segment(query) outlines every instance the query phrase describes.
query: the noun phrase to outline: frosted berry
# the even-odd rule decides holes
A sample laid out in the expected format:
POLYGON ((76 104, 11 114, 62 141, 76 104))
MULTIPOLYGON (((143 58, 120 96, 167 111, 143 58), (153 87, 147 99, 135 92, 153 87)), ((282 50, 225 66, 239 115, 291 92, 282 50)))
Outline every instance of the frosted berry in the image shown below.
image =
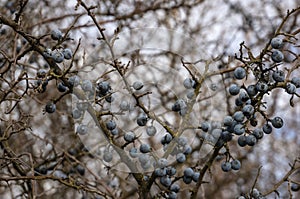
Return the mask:
POLYGON ((282 52, 278 50, 274 50, 272 53, 271 58, 275 63, 278 63, 283 61, 284 57, 283 53, 282 52))
POLYGON ((252 146, 254 146, 256 144, 257 140, 255 136, 251 134, 247 136, 246 137, 246 141, 247 145, 252 146))
POLYGON ((61 82, 59 84, 58 82, 57 88, 59 92, 64 92, 68 89, 67 88, 64 84, 65 83, 61 82))
POLYGON ((194 80, 190 78, 186 78, 183 82, 184 87, 187 89, 193 88, 195 84, 195 81, 194 80))
POLYGON ((271 40, 271 44, 272 48, 277 49, 279 49, 283 47, 283 40, 280 38, 276 37, 271 40))
POLYGON ((45 107, 45 111, 48 113, 54 113, 56 110, 56 105, 52 102, 48 102, 50 103, 47 103, 45 107))
POLYGON ((71 49, 67 48, 65 50, 64 48, 62 52, 64 57, 64 58, 68 60, 72 58, 73 53, 72 53, 71 49))
POLYGON ((56 29, 54 30, 52 30, 51 33, 51 38, 54 40, 58 40, 62 39, 62 32, 60 30, 56 29))
POLYGON ((238 84, 233 84, 231 85, 230 85, 229 89, 229 93, 234 96, 235 95, 239 94, 240 90, 240 86, 236 85, 238 84))
POLYGON ((272 126, 269 124, 267 123, 263 125, 263 132, 266 134, 270 134, 272 131, 272 126))
POLYGON ((147 153, 151 151, 151 149, 149 145, 150 144, 143 143, 142 145, 141 143, 139 150, 140 148, 140 152, 145 153, 147 153))
POLYGON ((126 132, 124 135, 124 140, 128 142, 133 142, 135 138, 135 134, 132 132, 126 132))
POLYGON ((52 54, 52 58, 55 62, 59 63, 63 62, 64 58, 63 54, 60 52, 53 52, 52 54))
POLYGON ((231 163, 231 168, 234 170, 239 170, 241 168, 241 164, 239 160, 235 159, 236 160, 232 160, 231 163))
POLYGON ((178 153, 176 156, 176 160, 178 163, 182 163, 186 161, 186 156, 182 153, 178 153))
POLYGON ((75 75, 70 77, 69 76, 68 82, 71 86, 75 87, 79 85, 80 84, 80 80, 79 76, 75 75))
POLYGON ((272 77, 276 82, 284 82, 285 78, 285 74, 284 71, 280 70, 276 70, 278 71, 273 72, 272 77))
POLYGON ((296 92, 296 86, 295 85, 291 83, 287 83, 286 86, 286 92, 289 94, 295 94, 296 92))
POLYGON ((116 128, 116 122, 114 120, 110 120, 106 122, 106 127, 108 130, 112 130, 116 128))
POLYGON ((133 83, 133 87, 135 90, 139 90, 143 88, 143 86, 144 86, 142 82, 138 81, 137 81, 133 83))
POLYGON ((140 126, 145 126, 148 120, 148 118, 146 114, 144 113, 143 113, 139 114, 139 116, 137 118, 137 124, 140 126))
POLYGON ((157 131, 155 127, 153 126, 147 126, 146 131, 147 135, 150 136, 154 136, 155 135, 157 131))
POLYGON ((81 123, 78 127, 77 125, 76 133, 82 135, 83 135, 87 134, 88 130, 88 127, 86 125, 82 124, 81 123))
POLYGON ((82 90, 87 91, 93 91, 93 86, 91 81, 89 80, 83 80, 81 84, 81 86, 82 90))
POLYGON ((271 121, 273 127, 276 128, 281 128, 282 127, 284 123, 282 118, 280 117, 274 117, 271 121))
POLYGON ((237 79, 242 79, 246 77, 246 70, 245 69, 241 67, 237 67, 234 71, 234 77, 237 79))
POLYGON ((232 167, 231 168, 231 163, 229 162, 222 162, 221 164, 221 168, 224 172, 228 172, 231 171, 232 167))

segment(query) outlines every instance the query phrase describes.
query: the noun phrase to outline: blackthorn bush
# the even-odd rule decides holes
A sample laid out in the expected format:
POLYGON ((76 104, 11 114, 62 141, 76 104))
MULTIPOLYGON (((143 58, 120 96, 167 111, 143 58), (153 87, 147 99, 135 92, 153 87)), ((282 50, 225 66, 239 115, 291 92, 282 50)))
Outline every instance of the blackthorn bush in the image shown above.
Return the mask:
POLYGON ((300 32, 297 23, 300 13, 298 1, 287 0, 283 2, 218 0, 214 1, 127 1, 123 0, 115 1, 17 1, 2 0, 0 4, 0 150, 1 163, 0 180, 1 187, 0 198, 192 198, 299 198, 299 111, 300 83, 299 60, 300 32))

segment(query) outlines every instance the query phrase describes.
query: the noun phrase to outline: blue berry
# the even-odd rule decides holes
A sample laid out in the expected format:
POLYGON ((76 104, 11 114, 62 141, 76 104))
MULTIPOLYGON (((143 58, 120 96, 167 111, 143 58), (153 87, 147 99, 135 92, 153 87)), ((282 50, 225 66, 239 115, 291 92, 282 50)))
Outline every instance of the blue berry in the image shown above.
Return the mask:
POLYGON ((235 121, 239 122, 243 122, 243 121, 245 117, 242 111, 238 111, 234 113, 233 117, 235 121))
POLYGON ((233 84, 231 85, 230 85, 229 89, 229 93, 234 96, 235 95, 239 94, 240 90, 240 86, 236 85, 238 84, 233 84))
POLYGON ((126 111, 129 110, 130 106, 130 105, 127 101, 123 101, 119 104, 121 105, 119 106, 122 111, 126 111))
POLYGON ((241 67, 237 67, 234 71, 234 77, 237 79, 242 79, 246 77, 246 70, 245 69, 241 67))
POLYGON ((264 93, 266 93, 268 90, 268 85, 264 82, 258 82, 256 85, 256 89, 261 92, 264 93))
POLYGON ((154 170, 154 174, 159 177, 162 177, 167 175, 166 168, 157 168, 154 170))
POLYGON ((253 106, 249 104, 245 105, 242 109, 243 114, 248 117, 252 116, 253 115, 255 110, 253 106))
POLYGON ((284 82, 285 78, 285 74, 284 71, 280 70, 276 70, 278 71, 273 72, 272 77, 276 82, 284 82))
POLYGON ((72 116, 74 119, 78 119, 82 116, 82 112, 76 108, 72 110, 72 116))
POLYGON ((283 47, 283 40, 280 38, 276 37, 271 40, 271 44, 272 48, 277 49, 279 49, 283 47))
POLYGON ((52 56, 52 50, 48 48, 44 50, 43 55, 45 58, 51 58, 52 56))
POLYGON ((139 114, 139 116, 137 118, 137 124, 140 126, 145 126, 148 120, 148 118, 146 114, 144 113, 143 113, 139 114))
POLYGON ((147 135, 150 136, 154 136, 155 135, 157 131, 155 127, 153 126, 147 126, 146 131, 147 135))
POLYGON ((194 89, 190 89, 190 91, 189 89, 186 95, 188 99, 192 99, 195 95, 194 89))
POLYGON ((225 116, 223 120, 223 124, 226 126, 230 126, 234 123, 234 119, 230 116, 225 116))
POLYGON ((81 84, 81 88, 85 91, 93 91, 93 85, 91 81, 89 80, 83 80, 81 84))
POLYGON ((254 129, 252 134, 258 139, 261 139, 262 138, 264 134, 263 130, 262 130, 258 128, 254 129))
POLYGON ((184 172, 184 176, 188 177, 192 177, 194 173, 193 169, 189 167, 185 169, 184 172))
POLYGON ((192 147, 189 145, 185 145, 183 148, 183 152, 186 156, 187 155, 192 153, 192 147))
POLYGON ((178 153, 176 156, 176 160, 178 163, 182 163, 186 161, 186 156, 182 153, 178 153))
POLYGON ((195 172, 192 177, 193 181, 197 183, 199 179, 200 175, 200 173, 199 172, 195 172))
POLYGON ((80 84, 80 80, 79 76, 75 75, 70 77, 69 76, 68 82, 71 86, 75 87, 79 85, 80 84))
POLYGON ((128 142, 133 142, 135 138, 135 134, 134 133, 130 131, 131 132, 126 132, 124 135, 124 140, 128 142))
POLYGON ((175 183, 171 185, 170 190, 171 191, 172 191, 176 193, 178 193, 180 190, 180 186, 177 184, 175 183))
POLYGON ((168 199, 176 199, 177 198, 177 194, 174 192, 169 192, 168 195, 168 199))
POLYGON ((186 184, 190 184, 192 181, 192 177, 183 176, 183 182, 186 184))
POLYGON ((73 53, 72 53, 71 49, 67 48, 65 50, 64 48, 62 52, 64 57, 64 58, 68 60, 72 58, 73 53))
POLYGON ((97 94, 101 97, 107 94, 109 90, 110 91, 111 89, 110 84, 108 82, 104 81, 98 83, 96 88, 97 90, 97 94))
POLYGON ((243 101, 239 98, 236 98, 235 101, 235 105, 238 106, 242 106, 243 105, 243 101))
POLYGON ((283 61, 284 57, 283 53, 282 52, 278 50, 274 50, 272 53, 271 58, 275 63, 278 63, 283 61))
POLYGON ((256 85, 249 85, 247 88, 247 92, 249 96, 255 96, 258 92, 256 88, 256 85))
POLYGON ((228 142, 232 140, 232 134, 228 131, 222 131, 221 135, 221 139, 225 142, 228 142))
POLYGON ((299 88, 300 86, 300 77, 293 77, 291 81, 291 83, 292 83, 297 87, 295 88, 299 88))
POLYGON ((60 52, 53 52, 52 55, 53 60, 58 63, 59 63, 63 62, 64 58, 63 54, 60 52))
POLYGON ((245 102, 250 99, 248 94, 246 93, 248 92, 242 91, 244 92, 240 92, 239 97, 239 99, 243 102, 245 102))
POLYGON ((258 199, 261 194, 260 193, 255 187, 251 192, 251 196, 256 199, 258 199))
POLYGON ((85 171, 85 168, 79 164, 76 166, 76 168, 77 172, 81 175, 84 175, 85 171))
POLYGON ((220 135, 221 137, 222 129, 218 128, 216 128, 212 130, 211 134, 213 137, 214 138, 217 140, 218 138, 219 140, 220 135))
POLYGON ((149 145, 149 144, 144 143, 140 145, 140 152, 145 153, 147 153, 151 151, 151 149, 149 145))
POLYGON ((172 107, 172 111, 178 112, 183 109, 185 109, 187 107, 186 102, 182 99, 178 99, 174 104, 172 107))
MULTIPOLYGON (((53 172, 53 176, 57 178, 65 179, 69 177, 62 171, 60 170, 56 170, 53 172)), ((48 170, 48 172, 52 173, 51 172, 51 171, 48 170)))
POLYGON ((61 82, 59 84, 58 82, 57 88, 59 92, 64 92, 68 89, 67 88, 64 84, 65 83, 61 82))
POLYGON ((186 145, 188 141, 187 137, 183 136, 182 136, 177 139, 177 143, 181 146, 182 146, 186 145))
POLYGON ((291 191, 292 191, 296 192, 300 190, 300 185, 298 184, 293 183, 291 186, 291 191))
POLYGON ((160 182, 163 186, 168 187, 170 186, 172 182, 170 177, 166 176, 164 176, 160 178, 160 182))
POLYGON ((62 32, 60 30, 56 29, 54 30, 52 30, 51 33, 51 38, 54 40, 58 40, 62 39, 62 32))
POLYGON ((138 149, 134 147, 130 149, 129 152, 130 156, 133 158, 134 158, 138 157, 139 153, 138 155, 138 149))
POLYGON ((150 156, 147 154, 141 154, 138 156, 139 162, 142 164, 140 165, 147 164, 149 161, 150 163, 150 156))
POLYGON ((210 89, 213 91, 216 91, 218 87, 217 86, 215 83, 213 83, 210 85, 210 89))
POLYGON ((118 135, 119 133, 119 132, 118 128, 113 128, 115 129, 111 130, 111 134, 114 135, 118 135))
POLYGON ((289 94, 295 94, 296 92, 296 86, 295 85, 291 83, 287 83, 286 86, 286 92, 289 94))
POLYGON ((238 142, 239 146, 243 147, 247 145, 246 138, 246 136, 242 136, 244 135, 240 136, 238 139, 238 142))
POLYGON ((137 81, 133 83, 133 87, 135 90, 139 90, 143 88, 143 86, 144 86, 142 82, 138 81, 137 81))
POLYGON ((282 127, 284 123, 282 118, 280 117, 274 117, 271 121, 273 127, 276 128, 281 128, 282 127))
POLYGON ((272 126, 269 124, 267 123, 263 125, 263 132, 266 134, 270 134, 272 131, 272 126))
POLYGON ((208 132, 206 131, 210 130, 211 127, 209 122, 202 122, 201 124, 201 128, 204 132, 208 132))
POLYGON ((163 145, 168 144, 172 141, 172 137, 171 134, 168 133, 164 135, 161 140, 161 144, 163 145))
POLYGON ((159 168, 163 168, 167 166, 168 162, 168 160, 164 158, 160 158, 157 162, 157 165, 159 168))
POLYGON ((114 120, 110 120, 106 122, 106 127, 108 130, 112 130, 116 128, 116 122, 114 120))
POLYGON ((244 125, 242 124, 236 124, 234 127, 234 133, 237 135, 242 135, 245 131, 244 125))
POLYGON ((103 159, 105 162, 111 162, 113 158, 113 155, 111 151, 107 148, 104 150, 103 159))
POLYGON ((231 168, 234 170, 239 170, 241 168, 241 164, 239 160, 235 159, 236 160, 232 160, 231 163, 231 168))
POLYGON ((221 168, 224 172, 228 172, 231 171, 232 167, 231 168, 231 163, 229 162, 222 162, 221 164, 221 168))
POLYGON ((82 124, 81 123, 78 127, 77 125, 76 133, 82 135, 83 135, 87 134, 88 130, 88 127, 86 125, 82 124))
POLYGON ((167 170, 167 175, 172 176, 174 176, 176 173, 177 172, 175 168, 173 167, 168 167, 167 170))
POLYGON ((234 133, 234 126, 238 123, 235 119, 233 123, 233 124, 229 126, 228 125, 225 129, 225 131, 231 132, 229 133, 234 133))
POLYGON ((45 107, 45 111, 48 113, 54 113, 56 110, 56 105, 52 102, 48 102, 50 103, 47 103, 45 107))
POLYGON ((247 136, 246 137, 246 141, 247 145, 252 146, 254 146, 256 144, 257 140, 255 136, 251 134, 247 136))
POLYGON ((184 87, 187 89, 193 88, 195 84, 195 81, 194 80, 190 78, 186 78, 183 82, 184 87))

